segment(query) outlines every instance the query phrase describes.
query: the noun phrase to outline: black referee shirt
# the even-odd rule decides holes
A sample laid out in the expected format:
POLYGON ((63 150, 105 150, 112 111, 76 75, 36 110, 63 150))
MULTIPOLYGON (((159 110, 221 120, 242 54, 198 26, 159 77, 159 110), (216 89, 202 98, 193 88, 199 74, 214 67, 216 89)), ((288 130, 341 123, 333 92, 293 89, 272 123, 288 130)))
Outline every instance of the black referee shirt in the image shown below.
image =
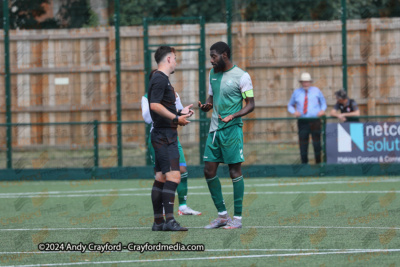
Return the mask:
MULTIPOLYGON (((158 103, 164 106, 168 110, 172 113, 176 115, 177 113, 175 104, 176 100, 174 88, 171 85, 169 79, 167 75, 160 71, 153 72, 153 74, 151 79, 149 83, 148 94, 149 106, 152 103, 158 103)), ((177 128, 177 125, 174 125, 171 120, 162 116, 155 112, 150 109, 150 114, 153 121, 153 128, 177 128)))

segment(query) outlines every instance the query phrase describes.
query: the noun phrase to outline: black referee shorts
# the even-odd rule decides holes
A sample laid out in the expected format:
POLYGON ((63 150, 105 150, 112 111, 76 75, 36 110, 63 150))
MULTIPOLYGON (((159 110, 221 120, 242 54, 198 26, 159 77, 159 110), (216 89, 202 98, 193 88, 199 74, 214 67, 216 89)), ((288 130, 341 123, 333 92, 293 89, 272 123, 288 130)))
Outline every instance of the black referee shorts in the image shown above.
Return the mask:
POLYGON ((178 148, 177 135, 177 129, 169 128, 154 128, 151 132, 151 142, 155 152, 155 171, 160 173, 160 171, 164 174, 171 171, 180 171, 179 159, 180 157, 178 148))

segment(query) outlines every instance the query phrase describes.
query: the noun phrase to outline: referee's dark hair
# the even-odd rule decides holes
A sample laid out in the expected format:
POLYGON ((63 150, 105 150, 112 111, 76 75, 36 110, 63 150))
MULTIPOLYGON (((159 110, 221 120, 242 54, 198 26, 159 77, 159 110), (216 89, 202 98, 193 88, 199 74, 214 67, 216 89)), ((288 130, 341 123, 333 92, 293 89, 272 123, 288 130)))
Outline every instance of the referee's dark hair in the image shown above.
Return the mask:
POLYGON ((210 50, 214 50, 220 55, 222 55, 225 51, 229 60, 231 56, 230 47, 225 42, 219 41, 221 42, 214 43, 210 48, 210 50))
POLYGON ((157 64, 158 64, 164 59, 166 55, 172 52, 173 53, 175 53, 175 49, 173 47, 167 46, 160 46, 156 51, 154 57, 157 64))
POLYGON ((347 93, 342 89, 343 90, 339 90, 335 92, 336 97, 340 98, 341 99, 347 99, 347 93))

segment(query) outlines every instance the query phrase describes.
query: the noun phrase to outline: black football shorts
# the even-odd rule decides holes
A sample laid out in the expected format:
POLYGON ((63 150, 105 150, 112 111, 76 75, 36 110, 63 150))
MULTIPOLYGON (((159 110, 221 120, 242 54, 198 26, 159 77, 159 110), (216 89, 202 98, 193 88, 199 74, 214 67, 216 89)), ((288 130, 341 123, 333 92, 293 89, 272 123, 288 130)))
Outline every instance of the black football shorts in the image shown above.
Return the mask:
POLYGON ((155 171, 160 173, 160 171, 164 174, 171 171, 180 171, 179 159, 180 157, 178 147, 177 134, 177 130, 172 128, 154 128, 151 132, 151 142, 155 152, 155 171))

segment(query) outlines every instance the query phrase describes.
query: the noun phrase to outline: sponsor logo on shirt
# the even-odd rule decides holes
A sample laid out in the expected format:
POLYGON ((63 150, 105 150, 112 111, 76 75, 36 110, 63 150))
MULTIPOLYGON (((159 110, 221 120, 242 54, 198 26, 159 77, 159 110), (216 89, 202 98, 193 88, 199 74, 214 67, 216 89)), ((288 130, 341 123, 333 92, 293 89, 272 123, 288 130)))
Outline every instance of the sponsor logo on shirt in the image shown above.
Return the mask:
POLYGON ((227 80, 226 83, 227 86, 232 86, 233 85, 233 81, 231 80, 227 80))

